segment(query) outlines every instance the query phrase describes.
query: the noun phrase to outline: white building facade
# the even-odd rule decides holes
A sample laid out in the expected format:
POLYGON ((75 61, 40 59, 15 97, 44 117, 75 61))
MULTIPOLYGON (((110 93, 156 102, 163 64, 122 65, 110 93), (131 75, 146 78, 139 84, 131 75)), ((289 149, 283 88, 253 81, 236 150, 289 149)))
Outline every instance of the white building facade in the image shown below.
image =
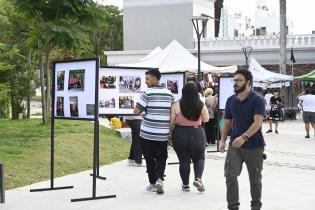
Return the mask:
MULTIPOLYGON (((194 38, 196 37, 193 25, 190 19, 193 16, 207 16, 214 17, 214 0, 135 0, 124 0, 123 5, 123 9, 124 15, 123 19, 124 35, 124 50, 151 50, 159 46, 162 48, 166 47, 171 41, 175 39, 181 43, 186 48, 190 49, 194 47, 194 38)), ((214 20, 209 20, 205 28, 205 33, 204 38, 214 38, 214 20)))
MULTIPOLYGON (((250 17, 246 16, 239 11, 234 11, 230 9, 228 5, 230 0, 224 0, 224 7, 222 10, 220 30, 220 34, 219 37, 224 38, 238 37, 255 36, 264 36, 275 37, 279 35, 280 29, 280 19, 279 14, 275 10, 271 8, 266 0, 256 0, 256 8, 254 16, 252 20, 250 17)), ((287 17, 288 34, 291 35, 294 29, 292 21, 287 17)))

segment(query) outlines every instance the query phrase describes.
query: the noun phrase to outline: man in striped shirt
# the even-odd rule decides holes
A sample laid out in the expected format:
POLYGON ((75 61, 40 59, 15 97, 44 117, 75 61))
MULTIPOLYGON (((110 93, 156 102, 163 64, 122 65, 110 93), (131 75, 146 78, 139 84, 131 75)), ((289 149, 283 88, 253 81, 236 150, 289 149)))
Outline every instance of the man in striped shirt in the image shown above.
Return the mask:
POLYGON ((156 192, 160 194, 164 193, 163 183, 164 179, 164 174, 167 156, 167 144, 169 136, 170 110, 174 98, 171 92, 167 89, 159 84, 161 74, 158 69, 151 69, 146 72, 146 82, 148 89, 144 92, 142 94, 134 109, 134 114, 139 115, 143 111, 145 111, 142 122, 140 134, 141 140, 141 146, 146 163, 148 176, 150 184, 146 189, 148 191, 156 192))

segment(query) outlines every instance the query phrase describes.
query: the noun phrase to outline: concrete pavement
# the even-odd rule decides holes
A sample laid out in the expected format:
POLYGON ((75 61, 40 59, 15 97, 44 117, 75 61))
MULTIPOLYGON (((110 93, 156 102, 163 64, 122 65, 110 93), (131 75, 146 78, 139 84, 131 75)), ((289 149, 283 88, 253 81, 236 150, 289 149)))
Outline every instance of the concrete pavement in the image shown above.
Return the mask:
MULTIPOLYGON (((178 170, 178 165, 167 165, 166 169, 165 194, 161 195, 145 191, 146 184, 148 184, 145 167, 133 167, 128 165, 126 160, 109 165, 101 167, 100 174, 107 177, 107 181, 97 180, 97 195, 102 196, 116 194, 117 198, 71 203, 70 199, 75 198, 90 197, 92 193, 92 179, 89 175, 90 171, 83 172, 62 177, 55 179, 55 187, 73 185, 75 189, 30 193, 29 189, 49 187, 49 181, 42 182, 16 189, 6 191, 6 204, 0 204, 0 210, 64 210, 68 209, 79 210, 101 210, 105 209, 114 210, 162 210, 190 210, 197 209, 226 210, 225 192, 226 192, 223 170, 225 154, 217 153, 206 153, 206 163, 203 179, 206 189, 205 193, 200 193, 191 185, 191 192, 181 192, 181 182, 178 170)), ((305 140, 304 125, 301 121, 287 121, 279 125, 279 134, 272 133, 264 134, 267 145, 266 149, 267 159, 264 164, 263 177, 263 210, 315 210, 315 137, 305 140)), ((244 164, 242 174, 239 179, 241 210, 250 210, 250 191, 246 167, 244 164)), ((170 147, 168 162, 177 162, 177 158, 174 152, 170 147)), ((263 130, 267 131, 267 125, 264 123, 263 130)), ((215 150, 215 147, 210 147, 206 150, 215 150)), ((191 175, 191 184, 193 180, 193 169, 191 175)))

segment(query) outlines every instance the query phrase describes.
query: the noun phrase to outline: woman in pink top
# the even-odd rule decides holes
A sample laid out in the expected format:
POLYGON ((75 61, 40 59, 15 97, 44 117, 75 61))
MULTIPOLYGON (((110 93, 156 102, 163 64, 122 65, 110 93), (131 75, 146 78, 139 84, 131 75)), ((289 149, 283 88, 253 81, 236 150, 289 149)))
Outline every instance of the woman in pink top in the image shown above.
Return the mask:
POLYGON ((170 131, 171 132, 170 139, 179 160, 179 170, 182 181, 182 191, 190 191, 189 183, 190 165, 192 159, 194 166, 195 180, 193 184, 199 192, 203 192, 205 189, 201 180, 204 168, 205 160, 205 134, 203 129, 201 126, 202 121, 206 123, 209 119, 208 109, 200 99, 197 88, 195 83, 190 82, 185 85, 182 90, 182 98, 177 102, 173 104, 171 108, 170 131))

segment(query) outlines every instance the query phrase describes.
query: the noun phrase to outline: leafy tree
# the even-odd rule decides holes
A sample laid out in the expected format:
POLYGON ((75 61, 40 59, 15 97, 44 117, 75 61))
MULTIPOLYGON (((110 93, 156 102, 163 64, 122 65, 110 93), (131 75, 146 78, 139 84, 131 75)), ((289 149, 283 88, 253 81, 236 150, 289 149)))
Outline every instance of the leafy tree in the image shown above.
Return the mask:
POLYGON ((31 31, 29 34, 28 41, 30 45, 35 46, 37 45, 38 51, 38 56, 40 75, 42 94, 43 116, 43 122, 47 123, 50 114, 51 94, 51 83, 50 60, 50 55, 51 51, 57 48, 61 48, 74 51, 75 52, 89 49, 90 44, 84 23, 93 19, 89 12, 88 8, 95 3, 91 1, 83 0, 78 0, 74 1, 70 0, 48 0, 44 1, 40 0, 26 0, 22 1, 18 0, 13 0, 14 3, 17 10, 25 15, 30 21, 32 25, 31 31), (44 63, 42 60, 44 52, 44 63), (46 86, 46 93, 44 91, 46 86))
POLYGON ((93 44, 93 55, 89 56, 100 57, 101 59, 101 65, 104 66, 107 64, 106 59, 103 52, 105 51, 118 50, 123 50, 123 20, 122 11, 117 7, 113 6, 95 5, 91 12, 95 14, 92 16, 98 16, 97 20, 93 26, 91 27, 90 34, 91 43, 93 44))
MULTIPOLYGON (((33 85, 35 77, 35 71, 32 65, 31 52, 25 42, 25 35, 28 31, 28 26, 25 22, 25 18, 15 12, 12 4, 8 1, 2 1, 0 3, 1 7, 0 14, 0 27, 2 28, 0 36, 0 41, 5 42, 1 46, 1 57, 0 62, 5 63, 5 67, 1 72, 1 95, 7 106, 3 106, 7 108, 10 102, 13 119, 17 119, 19 113, 22 113, 26 110, 23 101, 29 101, 34 92, 35 87, 33 85), (11 97, 8 101, 6 96, 11 97)), ((28 102, 28 111, 30 106, 28 102)), ((1 116, 9 116, 4 114, 1 116)))

